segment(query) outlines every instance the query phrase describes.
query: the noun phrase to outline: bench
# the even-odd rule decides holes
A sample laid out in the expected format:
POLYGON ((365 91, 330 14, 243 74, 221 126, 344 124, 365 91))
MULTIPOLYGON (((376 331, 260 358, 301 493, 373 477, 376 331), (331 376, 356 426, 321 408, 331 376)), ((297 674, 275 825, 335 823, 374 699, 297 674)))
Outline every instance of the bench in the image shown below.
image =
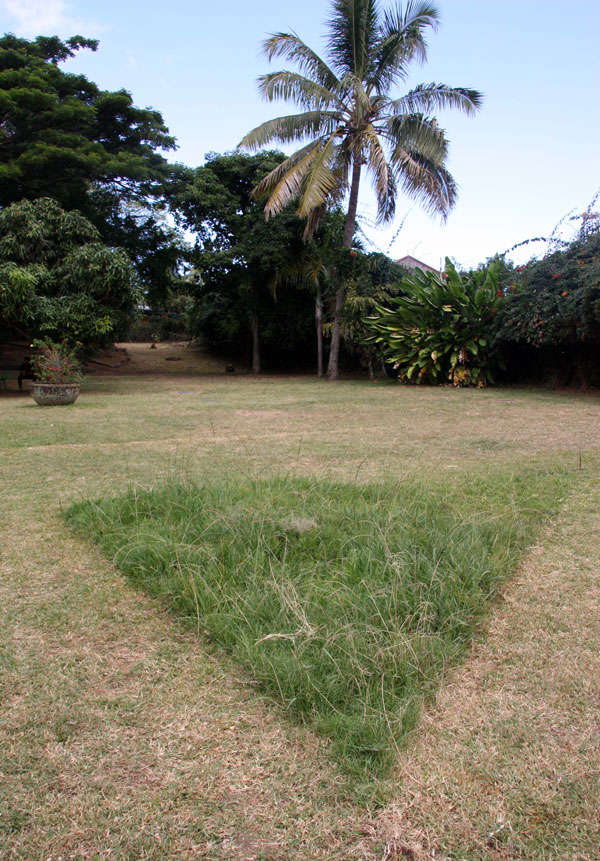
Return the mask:
POLYGON ((7 381, 11 378, 10 372, 14 372, 18 373, 20 369, 20 365, 5 365, 0 367, 0 387, 6 389, 6 385, 7 381))
POLYGON ((6 389, 6 384, 12 377, 13 372, 18 381, 19 390, 22 390, 22 379, 35 379, 34 374, 30 371, 22 371, 22 364, 20 365, 4 365, 0 366, 0 388, 6 389))

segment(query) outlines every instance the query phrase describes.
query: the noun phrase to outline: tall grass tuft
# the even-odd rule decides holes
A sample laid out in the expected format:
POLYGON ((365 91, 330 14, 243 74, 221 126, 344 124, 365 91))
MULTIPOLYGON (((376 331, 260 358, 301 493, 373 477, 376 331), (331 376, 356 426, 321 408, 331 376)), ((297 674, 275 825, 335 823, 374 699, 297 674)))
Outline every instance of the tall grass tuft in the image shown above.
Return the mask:
POLYGON ((510 574, 544 518, 554 512, 567 477, 531 470, 527 475, 497 477, 454 485, 431 482, 357 486, 287 477, 263 481, 226 482, 202 485, 170 484, 151 491, 131 490, 120 498, 75 504, 67 513, 68 521, 85 536, 92 536, 131 580, 170 605, 177 615, 191 621, 201 633, 239 660, 262 690, 280 702, 284 709, 327 735, 342 766, 351 773, 381 775, 390 767, 396 750, 417 721, 423 699, 436 690, 446 666, 461 657, 499 584, 510 574))

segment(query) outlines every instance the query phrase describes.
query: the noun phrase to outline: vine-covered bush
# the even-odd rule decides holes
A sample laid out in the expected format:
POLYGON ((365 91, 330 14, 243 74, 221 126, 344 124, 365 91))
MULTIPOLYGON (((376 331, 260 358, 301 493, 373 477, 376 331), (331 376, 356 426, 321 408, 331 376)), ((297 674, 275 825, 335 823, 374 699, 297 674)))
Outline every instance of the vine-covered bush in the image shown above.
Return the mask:
POLYGON ((498 289, 498 261, 493 261, 486 269, 460 274, 447 258, 444 276, 416 269, 413 275, 402 280, 400 287, 404 294, 389 300, 389 307, 377 306, 377 314, 367 319, 369 326, 375 333, 369 340, 384 346, 387 361, 398 369, 400 379, 409 382, 451 383, 456 386, 483 386, 493 381, 494 350, 490 350, 490 338, 496 313, 503 300, 502 291, 498 289))
POLYGON ((531 379, 545 377, 563 383, 575 382, 600 384, 600 231, 581 234, 563 250, 559 250, 540 260, 535 260, 508 273, 502 286, 505 298, 496 320, 494 342, 505 353, 511 374, 531 379))
POLYGON ((497 337, 503 340, 528 343, 536 346, 572 344, 600 337, 600 233, 594 233, 584 240, 574 242, 565 250, 557 252, 543 259, 532 262, 515 270, 512 282, 504 286, 506 301, 498 318, 497 337))

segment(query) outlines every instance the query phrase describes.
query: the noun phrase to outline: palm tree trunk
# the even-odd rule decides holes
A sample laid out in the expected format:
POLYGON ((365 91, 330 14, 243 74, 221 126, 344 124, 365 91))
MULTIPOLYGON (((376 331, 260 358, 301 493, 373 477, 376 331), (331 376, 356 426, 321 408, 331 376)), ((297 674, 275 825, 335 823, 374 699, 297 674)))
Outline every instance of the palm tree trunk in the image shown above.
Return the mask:
MULTIPOLYGON (((341 318, 346 292, 346 285, 342 282, 339 286, 336 296, 331 342, 327 374, 327 380, 333 381, 339 379, 339 359, 341 318)), ((356 223, 356 217, 361 168, 361 161, 360 154, 355 154, 353 161, 352 177, 348 210, 345 223, 342 246, 351 250, 356 223)))
POLYGON ((358 201, 358 196, 362 163, 360 155, 354 155, 350 196, 344 231, 343 241, 342 246, 351 250, 356 224, 356 217, 358 201))
POLYGON ((318 377, 323 378, 323 306, 321 285, 317 284, 316 300, 315 305, 315 319, 317 338, 317 355, 318 377))

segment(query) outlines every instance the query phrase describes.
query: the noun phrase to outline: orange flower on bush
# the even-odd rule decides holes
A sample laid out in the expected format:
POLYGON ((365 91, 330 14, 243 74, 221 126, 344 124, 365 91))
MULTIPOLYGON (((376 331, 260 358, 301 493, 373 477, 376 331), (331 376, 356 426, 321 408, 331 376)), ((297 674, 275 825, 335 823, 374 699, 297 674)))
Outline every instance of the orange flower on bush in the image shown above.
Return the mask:
POLYGON ((567 291, 563 291, 561 294, 561 296, 566 297, 567 295, 567 291))

